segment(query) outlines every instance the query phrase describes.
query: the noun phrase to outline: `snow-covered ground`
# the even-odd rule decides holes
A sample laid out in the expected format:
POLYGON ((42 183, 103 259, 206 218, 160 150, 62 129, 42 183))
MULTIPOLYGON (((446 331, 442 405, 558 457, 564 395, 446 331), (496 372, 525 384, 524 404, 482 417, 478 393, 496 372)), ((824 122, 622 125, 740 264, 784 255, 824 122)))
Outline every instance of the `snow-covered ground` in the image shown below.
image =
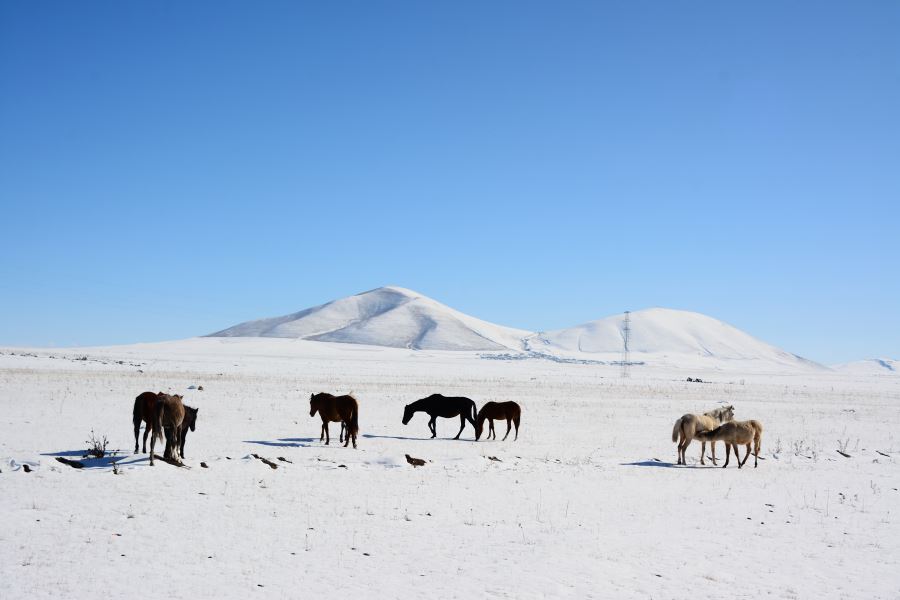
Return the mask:
POLYGON ((900 594, 900 379, 815 370, 716 369, 711 362, 680 369, 654 364, 632 367, 630 379, 621 379, 619 367, 538 360, 486 360, 471 352, 420 351, 275 338, 199 338, 170 343, 72 350, 0 350, 0 598, 248 597, 505 598, 897 598, 900 594), (699 467, 697 443, 688 448, 689 466, 676 468, 671 426, 681 414, 711 409, 723 401, 736 406, 736 419, 758 418, 765 425, 759 469, 699 467), (197 430, 187 438, 185 470, 161 462, 149 468, 145 454, 133 455, 131 412, 134 396, 145 390, 184 393, 186 403, 200 408, 197 430), (439 440, 428 440, 425 415, 401 425, 403 405, 434 392, 468 395, 477 402, 514 399, 524 407, 519 441, 474 442, 470 426, 456 442, 457 420, 438 420, 439 440), (358 450, 319 444, 319 421, 307 415, 311 391, 353 392, 361 404, 361 435, 358 450), (92 429, 124 452, 79 471, 55 461, 56 456, 80 458, 92 429), (431 461, 415 469, 404 460, 405 453, 431 461), (254 453, 277 463, 277 471, 250 455, 254 453))

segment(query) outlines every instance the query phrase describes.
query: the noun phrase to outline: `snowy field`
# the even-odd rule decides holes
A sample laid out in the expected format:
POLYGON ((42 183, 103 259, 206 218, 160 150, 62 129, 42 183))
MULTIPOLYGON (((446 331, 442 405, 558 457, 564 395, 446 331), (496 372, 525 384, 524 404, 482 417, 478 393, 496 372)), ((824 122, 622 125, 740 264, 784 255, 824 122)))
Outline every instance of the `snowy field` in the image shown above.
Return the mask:
POLYGON ((630 379, 621 379, 617 367, 533 360, 486 360, 471 352, 428 352, 280 339, 200 338, 171 343, 74 350, 0 350, 0 598, 117 598, 134 597, 301 598, 319 596, 366 598, 900 598, 900 376, 803 371, 768 374, 757 366, 740 369, 634 367, 630 379), (681 414, 712 409, 723 402, 735 405, 737 419, 758 419, 765 425, 759 468, 699 467, 699 444, 691 444, 686 467, 674 467, 673 423, 681 414), (185 394, 185 403, 200 408, 197 430, 187 437, 185 469, 160 462, 149 468, 146 454, 134 455, 131 414, 134 396, 147 390, 185 394), (454 442, 459 420, 438 420, 438 440, 427 439, 426 415, 418 414, 407 427, 400 424, 404 405, 435 392, 472 397, 479 406, 488 400, 516 400, 524 407, 519 441, 476 442, 470 426, 454 442), (329 448, 318 442, 320 420, 309 418, 309 394, 317 391, 353 392, 361 406, 359 450, 337 447, 337 424, 329 448), (54 460, 58 456, 80 459, 92 430, 122 451, 112 459, 86 460, 88 468, 77 471, 54 460), (405 453, 431 461, 419 469, 406 464, 405 453), (254 453, 277 463, 277 470, 250 456, 254 453), (687 376, 700 377, 707 383, 686 383, 687 376))

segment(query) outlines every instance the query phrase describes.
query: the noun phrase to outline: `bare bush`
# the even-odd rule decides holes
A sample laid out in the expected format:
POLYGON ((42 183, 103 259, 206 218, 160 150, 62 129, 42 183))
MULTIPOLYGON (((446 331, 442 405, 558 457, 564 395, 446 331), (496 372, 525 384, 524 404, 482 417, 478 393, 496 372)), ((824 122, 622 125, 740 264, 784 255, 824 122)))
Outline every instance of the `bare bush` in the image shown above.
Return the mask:
POLYGON ((85 442, 88 446, 84 457, 90 457, 103 458, 107 453, 108 439, 105 435, 101 437, 97 436, 92 429, 91 431, 90 438, 85 442))

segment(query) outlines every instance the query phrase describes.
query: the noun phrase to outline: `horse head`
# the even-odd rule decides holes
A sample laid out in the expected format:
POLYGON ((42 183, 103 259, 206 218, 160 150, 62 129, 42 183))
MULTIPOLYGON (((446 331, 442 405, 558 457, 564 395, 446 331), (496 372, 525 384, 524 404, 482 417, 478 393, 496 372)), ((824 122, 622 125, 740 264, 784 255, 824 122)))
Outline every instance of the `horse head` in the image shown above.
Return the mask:
POLYGON ((190 431, 195 431, 196 421, 198 410, 198 408, 188 407, 190 406, 184 406, 185 412, 183 422, 183 426, 189 427, 190 431))
POLYGON ((732 421, 734 417, 734 409, 733 405, 729 405, 722 408, 720 413, 721 417, 721 422, 725 422, 732 421))
POLYGON ((318 404, 317 394, 310 394, 310 417, 314 417, 319 407, 318 404))
POLYGON ((414 413, 410 405, 406 405, 404 409, 404 413, 402 422, 406 426, 411 419, 414 413))

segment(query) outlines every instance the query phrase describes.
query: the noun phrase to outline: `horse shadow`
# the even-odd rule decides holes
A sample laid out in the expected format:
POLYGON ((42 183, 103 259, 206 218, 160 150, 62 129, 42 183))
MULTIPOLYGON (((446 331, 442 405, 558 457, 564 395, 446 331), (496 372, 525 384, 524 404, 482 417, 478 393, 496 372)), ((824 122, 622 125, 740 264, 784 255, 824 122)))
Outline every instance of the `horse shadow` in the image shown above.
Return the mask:
POLYGON ((277 440, 244 440, 245 443, 257 444, 272 447, 283 447, 304 448, 311 447, 315 444, 320 443, 320 439, 308 437, 310 438, 281 438, 277 440))
MULTIPOLYGON (((413 441, 428 440, 432 438, 428 437, 414 437, 398 436, 384 435, 366 434, 362 434, 362 438, 379 439, 391 439, 409 441, 413 441)), ((443 439, 441 438, 434 438, 437 439, 443 439)))
POLYGON ((476 441, 471 438, 461 438, 458 440, 452 437, 443 437, 439 436, 435 438, 429 437, 431 436, 419 437, 392 436, 388 435, 362 434, 361 437, 375 439, 390 439, 408 441, 440 441, 438 440, 447 441, 476 441))
POLYGON ((111 469, 115 463, 121 466, 132 466, 139 462, 148 460, 148 455, 134 455, 120 451, 112 452, 102 457, 85 456, 84 450, 71 450, 55 452, 41 453, 41 456, 46 456, 55 458, 60 457, 76 461, 82 464, 84 469, 111 469))
POLYGON ((701 469, 714 468, 706 465, 679 465, 674 463, 657 460, 649 460, 626 463, 620 463, 620 466, 627 466, 650 467, 663 468, 686 469, 701 469))

